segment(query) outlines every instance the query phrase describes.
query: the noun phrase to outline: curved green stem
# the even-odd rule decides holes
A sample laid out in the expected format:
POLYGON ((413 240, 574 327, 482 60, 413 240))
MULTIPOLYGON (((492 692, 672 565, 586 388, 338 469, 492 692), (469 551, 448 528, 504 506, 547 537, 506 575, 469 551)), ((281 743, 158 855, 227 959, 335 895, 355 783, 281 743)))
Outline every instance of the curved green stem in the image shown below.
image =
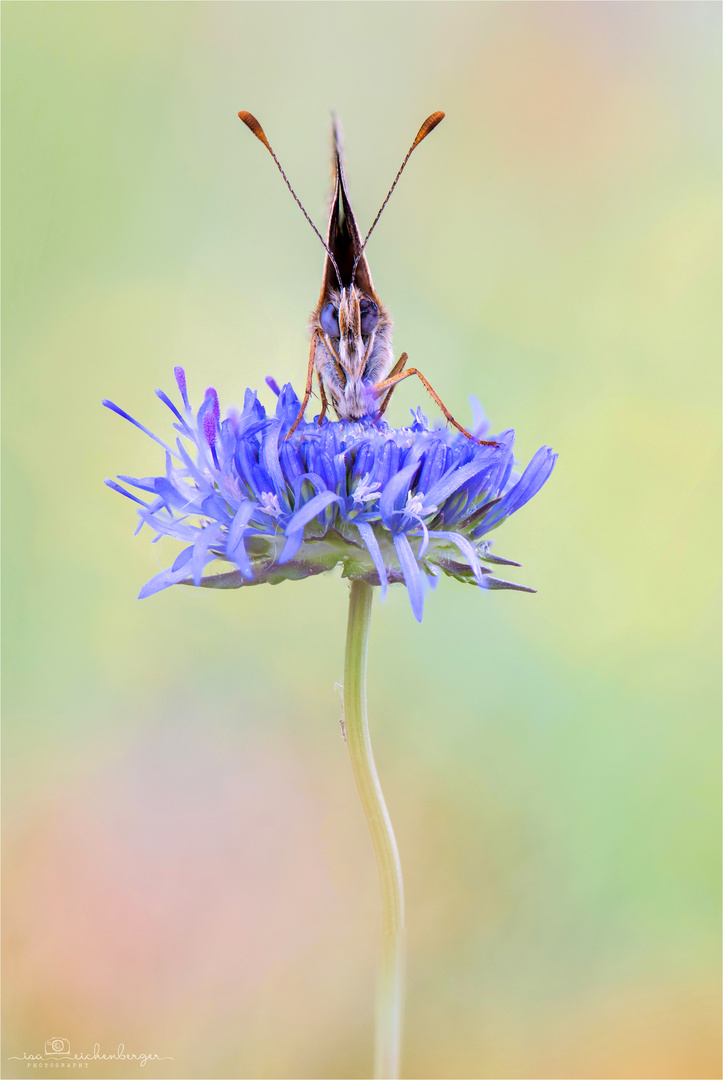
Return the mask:
POLYGON ((378 973, 375 1040, 375 1080, 396 1080, 399 1074, 404 964, 404 919, 402 874, 396 842, 376 770, 369 735, 366 705, 366 665, 373 587, 361 581, 353 581, 351 589, 345 660, 344 689, 344 715, 345 733, 355 780, 370 833, 380 882, 382 921, 381 959, 378 973))

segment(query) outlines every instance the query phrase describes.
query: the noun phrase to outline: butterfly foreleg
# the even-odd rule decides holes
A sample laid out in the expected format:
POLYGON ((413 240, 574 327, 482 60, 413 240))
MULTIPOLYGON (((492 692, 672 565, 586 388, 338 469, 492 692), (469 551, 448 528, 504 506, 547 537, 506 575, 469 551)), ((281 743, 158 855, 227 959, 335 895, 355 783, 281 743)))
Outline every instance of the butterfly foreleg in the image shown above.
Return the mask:
POLYGON ((374 390, 379 391, 389 388, 389 394, 385 397, 383 408, 387 405, 392 391, 398 383, 411 376, 416 375, 420 380, 429 394, 438 406, 448 422, 468 438, 483 445, 500 445, 493 441, 476 439, 468 430, 458 423, 446 407, 427 379, 414 367, 401 372, 402 360, 406 361, 407 357, 404 353, 388 378, 375 385, 374 390))
POLYGON ((323 381, 321 374, 317 371, 319 386, 320 397, 322 405, 322 409, 317 422, 319 426, 321 426, 328 408, 328 399, 327 399, 323 381))
MULTIPOLYGON (((385 382, 395 379, 403 369, 408 358, 408 354, 402 353, 399 359, 394 365, 389 373, 385 382)), ((388 406, 397 382, 393 382, 384 398, 378 413, 378 419, 382 417, 388 406)), ((378 384, 374 389, 378 389, 382 384, 378 384)))
POLYGON ((304 395, 299 412, 292 426, 286 435, 285 440, 289 439, 302 419, 312 392, 313 375, 315 366, 314 362, 316 346, 317 330, 312 335, 311 346, 308 365, 306 385, 304 395))

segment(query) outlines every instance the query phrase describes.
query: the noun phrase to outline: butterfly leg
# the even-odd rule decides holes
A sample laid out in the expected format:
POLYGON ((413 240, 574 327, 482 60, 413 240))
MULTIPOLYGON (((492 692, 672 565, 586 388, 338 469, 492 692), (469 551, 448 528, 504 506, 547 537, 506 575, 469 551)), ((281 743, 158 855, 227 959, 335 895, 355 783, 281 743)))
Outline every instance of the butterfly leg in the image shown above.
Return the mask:
POLYGON ((305 390, 304 395, 299 412, 292 426, 288 432, 284 441, 288 440, 291 436, 303 417, 309 400, 311 395, 312 389, 317 332, 315 331, 312 336, 305 390))
MULTIPOLYGON (((386 381, 393 379, 402 371, 408 358, 408 354, 402 353, 399 359, 394 365, 389 374, 386 381)), ((394 383, 385 395, 378 413, 377 419, 381 419, 388 406, 396 383, 394 383)))
MULTIPOLYGON (((483 445, 499 446, 499 444, 493 441, 475 439, 473 435, 458 423, 443 403, 426 378, 415 368, 411 368, 391 375, 373 388, 377 391, 389 388, 390 392, 385 399, 383 408, 387 405, 391 392, 398 383, 413 375, 418 377, 427 391, 441 410, 447 421, 468 438, 483 445)), ((399 361, 393 370, 401 366, 399 361)), ((405 361, 407 354, 403 354, 405 361)))
POLYGON ((317 422, 319 426, 321 426, 328 408, 328 400, 326 395, 322 378, 318 371, 317 372, 319 387, 320 397, 322 405, 322 409, 317 422))

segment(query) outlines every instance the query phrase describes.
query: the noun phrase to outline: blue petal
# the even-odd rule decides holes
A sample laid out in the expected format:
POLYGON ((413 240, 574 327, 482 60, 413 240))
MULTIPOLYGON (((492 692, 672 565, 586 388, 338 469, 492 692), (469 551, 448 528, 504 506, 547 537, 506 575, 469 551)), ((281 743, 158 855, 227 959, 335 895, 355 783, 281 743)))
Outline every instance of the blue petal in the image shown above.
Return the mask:
POLYGON ((172 565, 171 570, 174 572, 186 566, 190 560, 194 550, 193 545, 191 545, 180 552, 172 565))
POLYGON ((303 530, 290 534, 286 539, 284 546, 278 559, 278 563, 282 565, 290 561, 295 556, 303 541, 303 530))
POLYGON ((137 427, 164 448, 167 452, 174 453, 167 445, 147 428, 114 403, 107 399, 103 399, 102 404, 109 409, 127 420, 137 427))
POLYGON ((320 475, 324 482, 325 487, 335 491, 336 485, 336 477, 332 458, 330 454, 312 445, 308 452, 308 459, 309 471, 320 475))
POLYGON ((177 570, 169 569, 163 571, 155 576, 143 586, 139 594, 138 598, 143 599, 173 585, 177 584, 188 578, 189 574, 188 566, 184 566, 177 570))
POLYGON ((393 539, 408 592, 413 613, 418 622, 422 621, 424 599, 423 586, 420 569, 408 539, 404 533, 395 534, 393 539))
POLYGON ((240 479, 254 495, 258 499, 260 497, 254 476, 254 469, 257 465, 256 459, 247 440, 243 440, 238 443, 235 455, 235 462, 238 475, 240 479))
POLYGON ((164 477, 157 477, 155 480, 155 491, 167 506, 183 510, 199 510, 200 506, 195 497, 197 493, 196 489, 188 488, 188 496, 183 495, 177 491, 175 487, 164 477))
POLYGON ((293 487, 294 480, 306 471, 299 454, 295 447, 288 441, 283 441, 279 449, 279 456, 282 472, 287 484, 293 487))
POLYGON ((472 395, 469 398, 472 414, 472 423, 470 430, 476 438, 481 438, 486 434, 490 427, 490 423, 486 418, 483 407, 476 396, 472 395))
POLYGON ((440 439, 434 439, 429 445, 425 452, 422 468, 417 483, 418 491, 426 492, 436 483, 443 474, 446 460, 446 447, 440 439))
POLYGON ((386 595, 388 580, 387 570, 377 538, 371 526, 364 522, 357 522, 356 526, 368 550, 378 574, 380 582, 382 598, 386 595))
POLYGON ((504 467, 501 471, 499 480, 497 482, 497 490, 500 494, 505 491, 514 463, 511 453, 509 459, 505 462, 504 467))
POLYGON ((536 453, 528 465, 519 481, 502 497, 485 517, 476 531, 487 531, 520 508, 536 494, 547 480, 557 459, 557 454, 553 453, 548 447, 542 447, 536 453))
POLYGON ((180 412, 164 392, 160 389, 156 389, 155 393, 167 406, 171 410, 181 423, 186 431, 190 430, 185 420, 180 412))
POLYGON ((199 431, 203 430, 203 419, 206 414, 213 416, 215 403, 212 395, 207 392, 197 412, 196 419, 196 425, 199 431))
POLYGON ((226 553, 228 558, 233 561, 243 575, 249 579, 254 579, 253 571, 244 545, 244 531, 256 507, 251 501, 245 501, 239 508, 229 528, 226 546, 226 553))
POLYGON ((343 501, 336 494, 327 490, 314 496, 300 509, 294 513, 286 526, 285 533, 287 537, 298 532, 303 532, 304 527, 316 517, 319 513, 333 502, 341 503, 343 501))
POLYGON ((373 468, 375 457, 374 449, 369 442, 364 442, 358 450, 356 456, 352 474, 353 479, 359 479, 369 474, 373 468))
POLYGON ((199 486, 208 489, 209 483, 207 479, 195 464, 179 439, 177 443, 179 454, 186 468, 191 476, 199 486))
POLYGON ((437 538, 444 539, 456 545, 463 554, 467 560, 478 584, 484 588, 484 580, 483 573, 479 558, 472 545, 466 538, 457 533, 449 531, 430 531, 429 535, 433 538, 437 538))
POLYGON ((422 530, 423 537, 418 553, 418 559, 421 561, 424 557, 428 548, 429 544, 430 535, 426 524, 421 517, 417 516, 417 520, 422 530))
POLYGON ((277 419, 272 422, 265 433, 262 450, 262 463, 273 484, 275 493, 288 505, 286 483, 280 466, 278 440, 281 425, 281 421, 277 419))
POLYGON ((270 478, 265 471, 260 465, 254 465, 252 471, 255 488, 258 492, 258 497, 260 501, 263 494, 274 494, 274 486, 270 478))
POLYGON ((161 534, 171 536, 177 539, 195 542, 198 533, 198 529, 184 524, 181 519, 165 520, 148 511, 143 510, 139 510, 139 514, 143 521, 149 525, 152 529, 161 534))
POLYGON ((390 530, 394 529, 393 517, 400 511, 405 501, 405 497, 409 490, 410 483, 418 469, 418 461, 404 468, 393 476, 382 490, 379 505, 380 514, 383 522, 390 530))
POLYGON ((294 495, 295 499, 294 505, 297 507, 301 499, 301 493, 304 483, 309 482, 320 494, 328 490, 328 489, 321 476, 312 472, 305 472, 296 478, 293 484, 294 495))
POLYGON ((123 481, 148 492, 156 495, 155 482, 156 477, 136 478, 122 474, 118 474, 118 479, 123 481))
POLYGON ((460 467, 452 469, 436 483, 425 495, 425 503, 431 505, 440 505, 452 494, 489 465, 489 455, 483 451, 475 455, 474 460, 460 467))
POLYGON ((206 563, 217 557, 208 551, 220 539, 221 531, 219 526, 209 526, 201 531, 194 544, 191 560, 191 567, 194 584, 199 587, 206 563))
POLYGON ((148 507, 148 504, 131 493, 126 491, 123 487, 112 480, 107 478, 103 481, 105 485, 144 507, 148 507))
POLYGON ((336 424, 326 422, 319 431, 319 445, 322 451, 332 457, 338 453, 340 448, 336 424))
POLYGON ((249 440, 260 450, 263 437, 263 433, 266 429, 271 421, 267 419, 263 419, 252 423, 243 433, 243 437, 249 440))
POLYGON ((333 459, 333 467, 335 483, 333 487, 343 498, 347 498, 347 485, 348 463, 349 455, 348 451, 343 451, 334 455, 333 459))
POLYGON ((393 477, 397 474, 400 455, 400 449, 394 441, 388 440, 383 445, 376 461, 371 480, 373 482, 379 482, 383 490, 393 477))
POLYGON ((201 513, 207 517, 213 518, 222 523, 226 523, 230 516, 229 510, 225 500, 216 491, 214 493, 206 497, 201 504, 201 513))

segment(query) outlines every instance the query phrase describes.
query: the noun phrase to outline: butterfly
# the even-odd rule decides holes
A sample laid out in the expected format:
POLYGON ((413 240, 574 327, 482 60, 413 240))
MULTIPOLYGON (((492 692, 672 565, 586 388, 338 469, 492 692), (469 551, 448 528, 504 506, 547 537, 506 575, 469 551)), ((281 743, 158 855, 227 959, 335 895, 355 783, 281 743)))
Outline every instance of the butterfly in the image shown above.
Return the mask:
POLYGON ((341 420, 378 419, 383 416, 396 386, 409 376, 417 376, 449 422, 472 441, 487 445, 498 444, 476 438, 456 421, 422 373, 413 367, 406 368, 407 354, 403 353, 395 364, 392 343, 393 323, 388 311, 375 291, 365 251, 367 243, 413 152, 444 118, 444 111, 435 111, 424 121, 402 163, 382 205, 363 241, 351 205, 346 185, 340 128, 335 116, 332 131, 332 170, 334 184, 326 242, 312 221, 291 185, 259 122, 251 113, 241 110, 238 116, 269 152, 297 204, 325 249, 326 256, 320 296, 310 318, 311 344, 305 390, 299 412, 286 438, 290 437, 302 419, 311 396, 315 371, 317 376, 321 406, 318 422, 322 422, 330 404, 341 420))

